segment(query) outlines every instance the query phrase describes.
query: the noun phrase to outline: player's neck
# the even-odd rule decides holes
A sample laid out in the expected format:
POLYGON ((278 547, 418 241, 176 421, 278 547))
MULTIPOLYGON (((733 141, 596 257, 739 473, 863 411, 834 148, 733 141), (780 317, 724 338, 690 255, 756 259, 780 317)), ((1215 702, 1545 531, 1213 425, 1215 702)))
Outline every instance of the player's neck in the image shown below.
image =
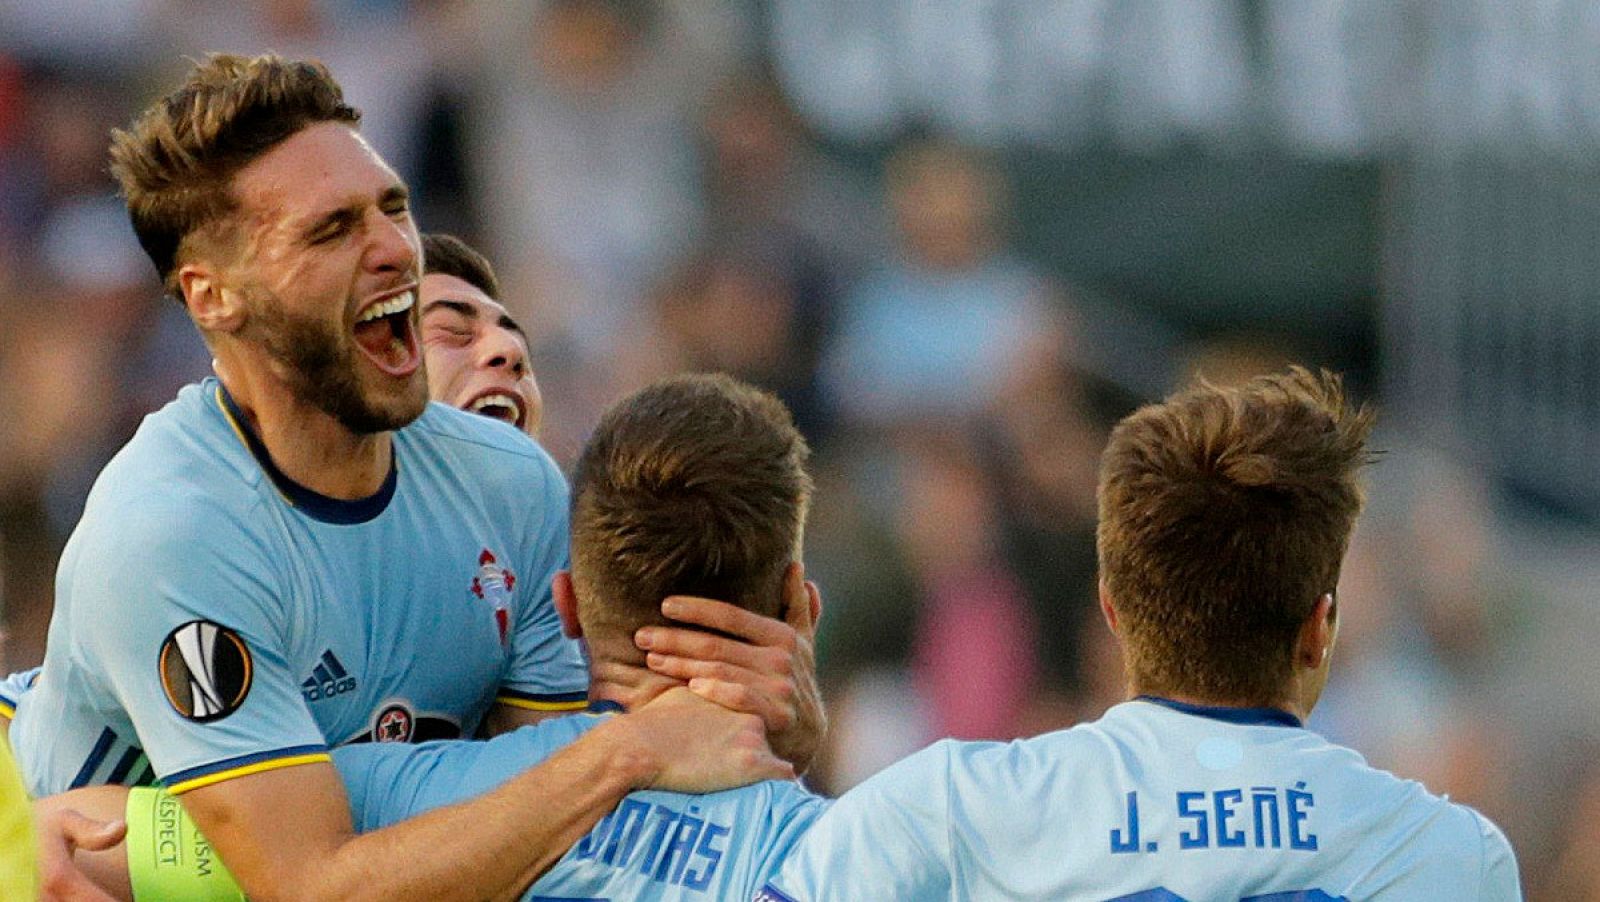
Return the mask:
POLYGON ((1309 713, 1309 708, 1301 704, 1297 699, 1286 697, 1275 701, 1265 702, 1261 700, 1221 699, 1186 692, 1151 688, 1141 688, 1136 685, 1129 690, 1129 699, 1141 696, 1151 696, 1187 705, 1205 708, 1270 709, 1288 713, 1303 723, 1309 713))
POLYGON ((216 372, 249 428, 271 458, 272 464, 287 478, 309 490, 334 499, 355 500, 369 497, 381 490, 391 468, 392 435, 388 432, 357 434, 329 414, 299 399, 267 377, 248 378, 241 370, 218 365, 216 372))
POLYGON ((619 637, 615 643, 596 641, 596 637, 591 634, 586 636, 590 660, 590 680, 589 699, 592 703, 598 701, 613 702, 629 710, 642 706, 670 689, 684 685, 679 681, 653 672, 645 665, 643 653, 633 646, 630 637, 619 637))

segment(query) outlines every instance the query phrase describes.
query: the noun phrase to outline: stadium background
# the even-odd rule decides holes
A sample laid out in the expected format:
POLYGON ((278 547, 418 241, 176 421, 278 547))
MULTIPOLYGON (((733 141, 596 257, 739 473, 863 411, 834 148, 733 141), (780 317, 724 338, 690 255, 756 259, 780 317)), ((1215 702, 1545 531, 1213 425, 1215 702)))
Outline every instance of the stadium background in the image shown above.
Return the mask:
POLYGON ((936 736, 1011 738, 1092 717, 1119 696, 1120 666, 1093 604, 1093 494, 1097 454, 1110 422, 1198 371, 1228 381, 1293 360, 1337 368, 1384 413, 1370 502, 1340 585, 1344 632, 1328 694, 1311 725, 1385 766, 1481 808, 1508 829, 1533 899, 1600 899, 1600 612, 1600 67, 1600 1, 1470 0, 555 0, 546 3, 433 0, 0 0, 0 552, 7 670, 41 659, 54 563, 95 473, 146 413, 208 368, 203 348, 177 305, 161 297, 104 172, 106 136, 207 49, 321 57, 366 114, 364 131, 412 184, 422 227, 459 233, 491 252, 514 310, 533 332, 551 450, 568 463, 603 404, 658 373, 723 368, 779 391, 814 442, 820 487, 807 553, 827 603, 820 654, 834 732, 817 784, 835 792, 936 736))

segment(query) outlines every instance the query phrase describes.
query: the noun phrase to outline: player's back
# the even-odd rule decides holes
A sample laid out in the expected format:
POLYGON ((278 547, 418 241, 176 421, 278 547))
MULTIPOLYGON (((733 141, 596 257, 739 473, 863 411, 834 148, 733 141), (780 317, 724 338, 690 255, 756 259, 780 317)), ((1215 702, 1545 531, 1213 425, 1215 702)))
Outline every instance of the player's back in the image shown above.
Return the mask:
MULTIPOLYGON (((629 794, 525 893, 524 900, 582 899, 587 900, 748 900, 773 873, 795 841, 827 804, 792 781, 769 781, 705 796, 645 790, 629 794)), ((347 788, 354 823, 360 832, 373 831, 436 808, 484 794, 538 763, 600 722, 603 715, 581 714, 546 721, 482 741, 443 741, 411 746, 373 744, 336 749, 333 760, 347 788)))
POLYGON ((1422 786, 1371 768, 1352 750, 1332 745, 1281 712, 1258 709, 1213 709, 1142 700, 1116 706, 1095 723, 1012 744, 941 742, 875 777, 844 796, 801 841, 767 895, 772 899, 1018 899, 1146 902, 1434 900, 1504 900, 1520 898, 1514 859, 1502 833, 1474 811, 1429 794, 1422 786))

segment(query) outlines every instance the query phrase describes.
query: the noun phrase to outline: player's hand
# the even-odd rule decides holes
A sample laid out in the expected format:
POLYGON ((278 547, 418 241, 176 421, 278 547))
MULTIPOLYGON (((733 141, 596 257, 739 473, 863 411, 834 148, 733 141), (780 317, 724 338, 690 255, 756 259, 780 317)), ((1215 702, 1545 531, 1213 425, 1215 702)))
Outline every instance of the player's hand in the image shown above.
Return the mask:
POLYGON ((76 850, 103 851, 122 841, 127 827, 122 820, 106 821, 93 820, 49 797, 34 803, 35 823, 38 841, 41 899, 51 902, 114 902, 113 897, 101 890, 74 864, 73 855, 76 850))
POLYGON ((785 577, 785 621, 761 616, 725 602, 677 595, 663 601, 662 611, 670 620, 718 631, 718 636, 696 628, 646 627, 636 632, 636 643, 646 652, 649 669, 687 682, 692 691, 729 709, 759 716, 765 723, 773 750, 803 773, 808 768, 820 744, 827 723, 815 672, 815 612, 821 608, 815 584, 805 580, 797 563, 785 577))
POLYGON ((670 690, 640 708, 617 718, 608 727, 628 730, 634 747, 645 751, 652 765, 648 788, 690 793, 705 793, 738 787, 768 779, 793 779, 796 773, 790 764, 774 755, 768 744, 763 723, 758 717, 730 710, 706 700, 681 687, 670 690))

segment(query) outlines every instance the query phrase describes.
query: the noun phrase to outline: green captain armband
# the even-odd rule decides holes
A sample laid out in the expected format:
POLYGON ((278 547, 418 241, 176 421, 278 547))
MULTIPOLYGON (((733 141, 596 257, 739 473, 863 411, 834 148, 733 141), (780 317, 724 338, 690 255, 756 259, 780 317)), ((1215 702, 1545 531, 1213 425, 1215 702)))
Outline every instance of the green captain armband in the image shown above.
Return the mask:
POLYGON ((244 902, 245 897, 232 876, 177 800, 164 790, 152 787, 134 787, 129 792, 125 812, 127 826, 126 843, 129 876, 135 900, 170 902, 244 902))

